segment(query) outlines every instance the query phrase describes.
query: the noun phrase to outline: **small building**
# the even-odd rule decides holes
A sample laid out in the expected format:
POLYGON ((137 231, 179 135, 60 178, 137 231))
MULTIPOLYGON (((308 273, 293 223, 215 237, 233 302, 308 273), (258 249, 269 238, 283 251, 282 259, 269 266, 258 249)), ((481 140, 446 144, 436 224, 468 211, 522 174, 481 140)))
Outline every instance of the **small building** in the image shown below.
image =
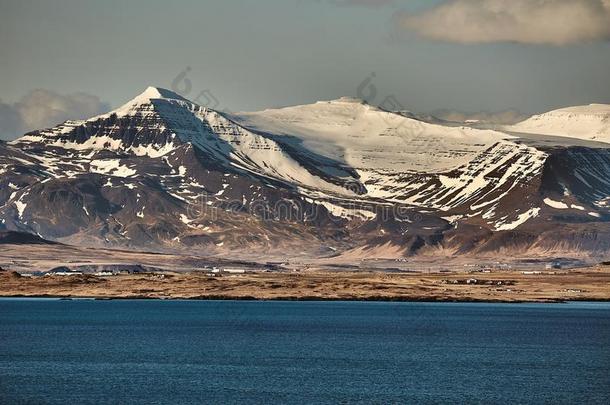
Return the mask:
POLYGON ((243 269, 235 268, 226 268, 225 267, 224 272, 231 274, 243 274, 247 272, 243 269))
POLYGON ((116 274, 112 271, 99 271, 93 274, 96 276, 113 276, 116 274))

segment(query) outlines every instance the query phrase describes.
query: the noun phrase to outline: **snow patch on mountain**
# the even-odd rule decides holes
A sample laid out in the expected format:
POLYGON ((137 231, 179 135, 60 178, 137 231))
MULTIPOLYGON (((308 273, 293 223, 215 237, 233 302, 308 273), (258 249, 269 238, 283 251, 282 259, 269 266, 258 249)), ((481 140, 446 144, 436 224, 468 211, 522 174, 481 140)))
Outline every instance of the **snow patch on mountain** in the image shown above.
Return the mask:
POLYGON ((553 208, 558 209, 568 209, 569 207, 568 205, 564 203, 559 201, 555 201, 549 198, 545 198, 544 201, 545 204, 553 208))
POLYGON ((17 200, 16 202, 15 200, 15 206, 17 210, 19 218, 21 219, 23 218, 23 214, 27 206, 27 204, 22 202, 21 200, 17 200))
POLYGON ((91 172, 96 173, 103 174, 107 174, 111 175, 115 177, 128 177, 132 176, 137 173, 137 171, 129 168, 126 166, 121 164, 120 160, 116 159, 110 159, 108 160, 92 160, 90 164, 91 166, 91 172))
POLYGON ((529 220, 538 216, 541 208, 532 208, 527 211, 518 215, 517 219, 511 222, 498 222, 495 227, 495 231, 502 231, 511 230, 515 229, 529 220))

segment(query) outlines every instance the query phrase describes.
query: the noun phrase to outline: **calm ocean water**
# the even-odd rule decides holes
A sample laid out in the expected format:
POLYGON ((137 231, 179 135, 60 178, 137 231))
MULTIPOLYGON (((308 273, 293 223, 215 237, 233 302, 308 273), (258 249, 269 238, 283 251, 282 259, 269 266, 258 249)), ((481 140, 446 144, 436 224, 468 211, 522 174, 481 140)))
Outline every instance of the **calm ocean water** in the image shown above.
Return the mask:
POLYGON ((610 303, 534 304, 461 304, 433 303, 321 302, 120 301, 0 299, 0 404, 25 403, 273 403, 444 403, 448 402, 489 403, 610 403, 610 303))

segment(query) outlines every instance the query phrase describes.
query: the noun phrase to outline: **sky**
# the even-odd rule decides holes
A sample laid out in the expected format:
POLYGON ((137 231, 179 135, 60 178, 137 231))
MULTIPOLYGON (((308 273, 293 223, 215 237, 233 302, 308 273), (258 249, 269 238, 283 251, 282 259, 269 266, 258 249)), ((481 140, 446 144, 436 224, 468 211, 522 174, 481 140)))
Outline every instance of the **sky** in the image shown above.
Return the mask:
POLYGON ((26 131, 57 124, 65 119, 85 118, 117 107, 152 85, 172 89, 195 101, 224 111, 248 111, 334 99, 344 96, 366 98, 372 105, 390 102, 401 109, 443 114, 511 112, 510 116, 538 113, 565 106, 610 102, 610 0, 359 0, 105 0, 0 0, 0 139, 10 139, 26 131))

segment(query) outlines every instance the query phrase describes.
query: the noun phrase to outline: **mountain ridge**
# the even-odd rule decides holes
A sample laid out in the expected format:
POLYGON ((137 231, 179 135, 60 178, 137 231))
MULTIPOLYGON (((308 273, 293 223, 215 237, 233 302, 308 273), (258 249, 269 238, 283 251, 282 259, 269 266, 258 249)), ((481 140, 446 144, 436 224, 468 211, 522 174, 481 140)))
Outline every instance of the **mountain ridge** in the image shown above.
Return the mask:
POLYGON ((474 254, 491 250, 537 254, 562 249, 584 254, 605 255, 609 247, 586 238, 604 238, 608 233, 610 181, 610 146, 592 148, 576 144, 533 141, 512 133, 433 123, 372 107, 361 101, 349 98, 250 113, 224 114, 198 105, 169 90, 151 87, 115 110, 83 121, 69 121, 52 128, 31 132, 15 141, 0 145, 0 229, 32 233, 47 239, 68 243, 110 247, 142 247, 164 250, 196 249, 211 254, 228 254, 238 246, 247 252, 292 252, 296 255, 376 254, 415 255, 443 251, 449 254, 474 254), (558 228, 565 229, 565 242, 556 239, 558 228))

